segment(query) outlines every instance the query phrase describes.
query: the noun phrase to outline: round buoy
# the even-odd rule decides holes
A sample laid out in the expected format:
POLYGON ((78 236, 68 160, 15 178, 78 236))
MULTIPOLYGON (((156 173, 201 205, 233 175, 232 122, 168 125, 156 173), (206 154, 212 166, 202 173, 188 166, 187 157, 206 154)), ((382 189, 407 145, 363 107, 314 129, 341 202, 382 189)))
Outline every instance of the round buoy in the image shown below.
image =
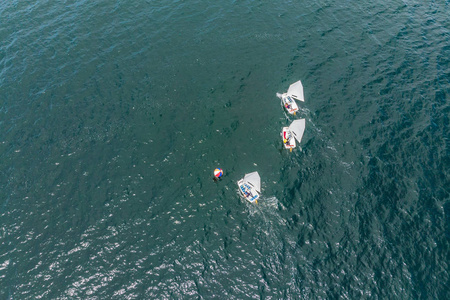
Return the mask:
POLYGON ((223 170, 219 168, 216 168, 214 171, 214 176, 218 178, 220 178, 223 174, 223 170))

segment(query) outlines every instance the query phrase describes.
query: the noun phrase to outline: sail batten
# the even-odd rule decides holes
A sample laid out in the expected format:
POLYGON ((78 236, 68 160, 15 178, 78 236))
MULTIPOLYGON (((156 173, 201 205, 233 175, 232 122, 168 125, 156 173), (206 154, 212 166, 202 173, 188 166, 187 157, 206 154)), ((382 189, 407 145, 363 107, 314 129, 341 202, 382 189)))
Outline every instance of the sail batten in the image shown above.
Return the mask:
POLYGON ((289 131, 292 133, 296 140, 300 143, 302 139, 305 129, 305 119, 301 119, 293 121, 289 127, 289 131))
POLYGON ((246 174, 244 177, 244 181, 249 183, 253 185, 258 192, 261 192, 261 184, 260 180, 261 180, 259 175, 258 172, 251 172, 253 173, 246 174))
POLYGON ((287 92, 288 95, 296 99, 297 100, 302 101, 304 102, 305 100, 304 99, 303 86, 300 80, 296 82, 292 84, 291 84, 287 92))

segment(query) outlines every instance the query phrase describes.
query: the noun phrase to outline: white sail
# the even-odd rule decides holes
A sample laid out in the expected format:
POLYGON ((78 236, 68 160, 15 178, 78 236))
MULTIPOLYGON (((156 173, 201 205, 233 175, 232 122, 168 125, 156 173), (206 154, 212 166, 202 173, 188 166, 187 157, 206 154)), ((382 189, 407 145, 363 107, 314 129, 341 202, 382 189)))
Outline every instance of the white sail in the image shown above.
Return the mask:
POLYGON ((297 100, 305 102, 304 101, 304 99, 303 86, 300 80, 296 82, 290 85, 290 86, 287 93, 290 97, 291 96, 297 100))
POLYGON ((304 131, 305 131, 305 119, 301 119, 293 121, 289 127, 289 131, 292 133, 296 140, 300 143, 302 139, 304 131))
POLYGON ((257 171, 244 175, 244 181, 252 184, 259 193, 261 192, 261 180, 259 175, 257 171))

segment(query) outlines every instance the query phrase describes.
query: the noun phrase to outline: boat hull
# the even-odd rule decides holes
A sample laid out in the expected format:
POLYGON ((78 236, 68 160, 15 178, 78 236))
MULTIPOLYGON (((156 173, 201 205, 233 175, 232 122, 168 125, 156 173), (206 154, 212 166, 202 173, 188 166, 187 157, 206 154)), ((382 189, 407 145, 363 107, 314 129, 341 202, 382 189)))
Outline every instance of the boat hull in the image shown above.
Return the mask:
POLYGON ((291 97, 286 93, 284 94, 282 94, 281 98, 283 106, 288 112, 290 114, 295 114, 299 109, 297 104, 293 98, 291 97))
POLYGON ((296 142, 294 136, 291 135, 289 139, 289 127, 283 127, 282 133, 281 133, 283 144, 286 150, 287 149, 292 149, 296 147, 296 142))
POLYGON ((244 182, 244 180, 242 179, 237 182, 239 189, 240 195, 251 203, 255 203, 259 198, 260 196, 258 192, 256 190, 250 183, 244 182))

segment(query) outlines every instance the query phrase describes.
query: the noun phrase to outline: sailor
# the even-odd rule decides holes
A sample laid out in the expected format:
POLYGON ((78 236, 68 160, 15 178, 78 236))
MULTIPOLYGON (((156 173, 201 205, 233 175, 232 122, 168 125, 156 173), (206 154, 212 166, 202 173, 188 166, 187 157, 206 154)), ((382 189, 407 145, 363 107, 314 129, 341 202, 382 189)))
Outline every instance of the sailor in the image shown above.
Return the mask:
POLYGON ((286 142, 285 143, 289 144, 289 142, 291 138, 291 133, 288 131, 287 131, 285 136, 285 140, 286 142))

